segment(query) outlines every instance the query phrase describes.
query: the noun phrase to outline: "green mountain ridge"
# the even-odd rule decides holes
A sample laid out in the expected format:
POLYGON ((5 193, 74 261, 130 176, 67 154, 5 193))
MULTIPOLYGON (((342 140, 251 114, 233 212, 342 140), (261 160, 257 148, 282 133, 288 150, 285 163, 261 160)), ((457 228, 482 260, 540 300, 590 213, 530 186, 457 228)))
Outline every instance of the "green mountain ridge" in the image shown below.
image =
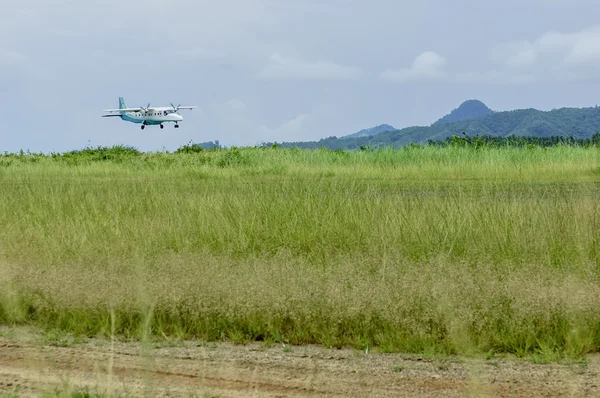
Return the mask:
POLYGON ((452 122, 443 122, 444 118, 430 126, 415 126, 376 134, 371 136, 355 137, 328 137, 318 141, 300 142, 285 142, 277 145, 283 147, 316 148, 325 147, 331 149, 357 149, 368 146, 375 148, 386 146, 400 147, 412 143, 421 144, 431 141, 443 141, 452 136, 465 134, 471 136, 476 135, 498 137, 518 136, 525 137, 573 137, 579 139, 588 139, 600 131, 600 106, 585 108, 562 108, 549 111, 542 111, 534 109, 524 109, 490 113, 486 116, 452 122))
POLYGON ((371 128, 361 130, 356 133, 345 136, 341 138, 355 138, 362 137, 371 136, 384 132, 397 130, 397 129, 390 125, 386 124, 382 124, 371 128))
POLYGON ((468 100, 464 102, 457 108, 447 115, 438 120, 434 125, 447 124, 460 121, 471 120, 483 118, 493 113, 494 112, 482 102, 478 100, 468 100))

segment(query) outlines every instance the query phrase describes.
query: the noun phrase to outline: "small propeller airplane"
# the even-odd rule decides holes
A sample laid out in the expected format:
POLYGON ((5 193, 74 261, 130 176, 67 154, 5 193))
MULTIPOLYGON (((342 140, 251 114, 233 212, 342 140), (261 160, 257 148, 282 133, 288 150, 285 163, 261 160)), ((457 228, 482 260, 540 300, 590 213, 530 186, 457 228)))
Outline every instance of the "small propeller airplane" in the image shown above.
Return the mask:
POLYGON ((171 122, 175 123, 175 128, 179 128, 178 122, 183 121, 184 117, 177 112, 181 109, 195 109, 195 106, 175 106, 171 103, 171 107, 150 107, 149 103, 147 107, 131 108, 127 108, 123 97, 119 97, 119 109, 108 109, 103 111, 111 114, 104 115, 101 117, 120 117, 122 120, 138 124, 142 123, 141 127, 142 131, 147 125, 159 125, 162 130, 164 127, 163 123, 171 122))

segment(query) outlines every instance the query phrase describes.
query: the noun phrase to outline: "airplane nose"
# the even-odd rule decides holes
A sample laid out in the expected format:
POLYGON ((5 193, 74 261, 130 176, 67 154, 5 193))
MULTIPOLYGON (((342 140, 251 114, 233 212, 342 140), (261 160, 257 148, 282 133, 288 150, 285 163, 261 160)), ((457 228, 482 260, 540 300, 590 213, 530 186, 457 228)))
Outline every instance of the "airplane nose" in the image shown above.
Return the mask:
POLYGON ((183 121, 183 116, 178 114, 174 115, 177 121, 183 121))

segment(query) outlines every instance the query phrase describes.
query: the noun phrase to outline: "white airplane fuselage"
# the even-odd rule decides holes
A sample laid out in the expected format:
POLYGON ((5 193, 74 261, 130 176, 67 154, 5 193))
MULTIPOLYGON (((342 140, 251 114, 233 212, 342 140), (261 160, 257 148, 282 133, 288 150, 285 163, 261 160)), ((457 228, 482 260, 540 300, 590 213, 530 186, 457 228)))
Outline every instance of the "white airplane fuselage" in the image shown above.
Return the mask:
POLYGON ((118 117, 122 120, 133 123, 140 124, 142 129, 150 125, 159 125, 162 130, 164 123, 175 123, 175 128, 179 127, 178 123, 184 120, 183 116, 178 113, 179 109, 194 109, 194 106, 175 106, 171 104, 171 107, 150 107, 150 104, 146 107, 132 108, 128 108, 125 104, 124 100, 121 96, 119 99, 119 108, 106 110, 104 111, 111 113, 107 115, 103 115, 103 117, 118 117))
POLYGON ((149 111, 130 112, 122 113, 120 116, 122 120, 134 123, 145 125, 161 125, 165 123, 171 122, 175 123, 177 128, 179 122, 184 120, 183 116, 177 113, 170 108, 157 108, 149 111))

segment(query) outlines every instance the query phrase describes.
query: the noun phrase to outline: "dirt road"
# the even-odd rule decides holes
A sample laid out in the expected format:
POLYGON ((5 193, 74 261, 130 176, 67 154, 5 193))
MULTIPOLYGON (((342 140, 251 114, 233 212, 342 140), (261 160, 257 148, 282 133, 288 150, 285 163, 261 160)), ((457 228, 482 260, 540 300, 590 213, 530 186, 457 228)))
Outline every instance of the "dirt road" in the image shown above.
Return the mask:
POLYGON ((266 347, 260 344, 240 345, 188 342, 172 344, 113 343, 101 339, 75 343, 68 340, 49 342, 27 333, 0 333, 0 380, 0 393, 17 392, 19 396, 37 396, 40 392, 78 390, 86 388, 91 391, 115 394, 163 396, 268 397, 364 396, 381 397, 395 396, 410 397, 469 397, 521 397, 600 396, 600 355, 589 356, 586 362, 567 365, 535 365, 525 361, 504 359, 468 359, 427 360, 416 357, 358 352, 353 350, 330 350, 318 347, 284 347, 280 345, 266 347))

